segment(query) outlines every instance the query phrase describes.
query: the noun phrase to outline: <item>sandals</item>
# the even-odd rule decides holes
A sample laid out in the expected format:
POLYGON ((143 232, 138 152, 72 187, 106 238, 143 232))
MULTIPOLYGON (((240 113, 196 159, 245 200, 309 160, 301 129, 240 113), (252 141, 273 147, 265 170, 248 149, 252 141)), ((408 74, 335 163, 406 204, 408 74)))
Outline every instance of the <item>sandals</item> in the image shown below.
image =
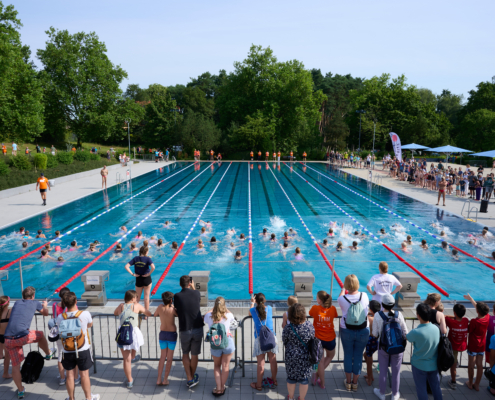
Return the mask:
POLYGON ((223 391, 219 392, 219 391, 216 390, 218 389, 213 389, 212 392, 213 396, 218 397, 223 396, 225 394, 226 388, 224 385, 223 391))
POLYGON ((262 380, 262 388, 274 389, 275 387, 273 380, 269 378, 266 378, 262 380))
POLYGON ((251 388, 252 388, 258 391, 262 391, 263 389, 263 387, 258 387, 256 386, 257 382, 253 382, 250 384, 251 388))

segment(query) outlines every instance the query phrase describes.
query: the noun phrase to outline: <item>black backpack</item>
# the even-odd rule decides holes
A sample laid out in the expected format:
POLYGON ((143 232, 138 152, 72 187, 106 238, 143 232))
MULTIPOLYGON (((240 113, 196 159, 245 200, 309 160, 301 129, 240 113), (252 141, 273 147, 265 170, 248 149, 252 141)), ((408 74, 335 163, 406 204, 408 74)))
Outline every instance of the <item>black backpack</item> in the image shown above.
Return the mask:
POLYGON ((320 340, 315 337, 309 340, 307 344, 302 340, 291 324, 290 325, 292 330, 300 342, 305 348, 308 352, 310 364, 314 365, 319 364, 323 355, 323 348, 320 340))
POLYGON ((28 354, 22 366, 21 370, 22 382, 29 384, 31 384, 37 381, 41 373, 44 366, 44 362, 45 360, 41 353, 37 351, 32 351, 28 353, 28 354))
POLYGON ((438 347, 437 366, 439 372, 446 372, 452 367, 455 362, 455 360, 451 343, 446 335, 441 335, 439 345, 438 347))

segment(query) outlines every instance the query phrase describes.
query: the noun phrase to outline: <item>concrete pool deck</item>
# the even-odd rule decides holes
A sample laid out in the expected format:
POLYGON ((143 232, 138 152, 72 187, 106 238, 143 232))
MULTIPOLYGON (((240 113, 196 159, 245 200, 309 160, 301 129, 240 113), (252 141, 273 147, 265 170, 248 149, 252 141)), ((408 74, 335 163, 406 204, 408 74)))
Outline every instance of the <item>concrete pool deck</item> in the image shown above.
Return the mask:
MULTIPOLYGON (((382 162, 377 162, 372 175, 372 181, 379 185, 437 208, 443 211, 461 216, 461 212, 464 204, 468 199, 464 198, 455 197, 455 195, 446 196, 446 207, 441 205, 437 206, 438 192, 420 188, 403 181, 399 181, 389 176, 388 171, 382 171, 382 162)), ((478 213, 478 218, 477 222, 482 225, 495 228, 495 206, 494 202, 495 198, 492 196, 487 213, 478 213)), ((369 170, 365 169, 349 168, 340 168, 341 171, 356 176, 365 180, 369 179, 369 170)), ((480 208, 480 202, 475 201, 471 201, 470 207, 480 208)), ((470 219, 475 221, 476 217, 475 213, 471 213, 470 219)), ((462 218, 466 218, 467 204, 462 218)), ((452 164, 447 165, 457 168, 460 165, 452 164)))
MULTIPOLYGON (((99 170, 94 170, 92 174, 80 178, 76 177, 63 183, 58 184, 56 178, 55 185, 47 194, 47 207, 42 206, 39 192, 34 191, 36 184, 32 183, 32 191, 25 193, 18 194, 4 198, 0 198, 0 209, 3 210, 0 229, 8 226, 17 222, 41 213, 52 210, 57 207, 97 192, 102 191, 101 186, 101 178, 99 170)), ((135 178, 161 167, 172 164, 174 162, 163 162, 159 163, 142 161, 138 163, 110 170, 107 180, 107 188, 117 185, 116 177, 117 171, 124 177, 128 168, 131 169, 131 177, 135 178)))

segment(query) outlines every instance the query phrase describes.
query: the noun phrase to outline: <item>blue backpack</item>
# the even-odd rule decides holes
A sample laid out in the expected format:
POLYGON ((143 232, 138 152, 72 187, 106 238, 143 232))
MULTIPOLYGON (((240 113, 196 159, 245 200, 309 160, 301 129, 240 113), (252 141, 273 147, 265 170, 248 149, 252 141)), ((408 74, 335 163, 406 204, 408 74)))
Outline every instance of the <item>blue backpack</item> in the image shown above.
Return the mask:
POLYGON ((122 324, 119 329, 116 336, 115 340, 119 346, 133 345, 133 327, 130 321, 131 318, 134 319, 133 317, 128 317, 122 324))
POLYGON ((380 337, 380 348, 384 350, 387 354, 392 355, 403 353, 405 350, 406 341, 404 340, 402 330, 400 325, 396 317, 387 317, 383 311, 380 311, 379 314, 383 321, 383 325, 382 330, 380 337))
POLYGON ((256 314, 259 320, 261 325, 258 337, 259 337, 260 348, 262 352, 265 352, 274 349, 276 345, 276 339, 274 334, 269 327, 266 326, 266 321, 265 319, 265 324, 264 326, 258 314, 256 311, 256 314))

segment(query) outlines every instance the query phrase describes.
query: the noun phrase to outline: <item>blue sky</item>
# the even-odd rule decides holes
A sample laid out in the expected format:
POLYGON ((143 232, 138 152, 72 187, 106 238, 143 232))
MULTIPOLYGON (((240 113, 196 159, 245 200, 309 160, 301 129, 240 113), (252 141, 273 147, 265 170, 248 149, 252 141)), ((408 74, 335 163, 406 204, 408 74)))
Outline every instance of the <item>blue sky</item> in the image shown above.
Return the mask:
POLYGON ((266 1, 141 1, 87 0, 83 1, 35 0, 2 0, 5 5, 13 3, 24 26, 21 31, 23 43, 30 46, 34 55, 37 48, 43 48, 47 38, 45 32, 50 26, 71 31, 94 31, 107 46, 109 58, 128 72, 129 79, 123 82, 123 89, 130 83, 138 83, 142 88, 154 83, 165 85, 186 84, 190 77, 195 77, 206 71, 217 73, 220 69, 233 70, 233 62, 244 60, 251 44, 270 46, 279 60, 299 59, 308 69, 319 68, 323 73, 330 72, 368 78, 388 72, 394 77, 404 73, 410 84, 428 88, 439 94, 443 88, 464 96, 481 81, 490 81, 495 74, 495 26, 493 22, 495 5, 492 0, 471 2, 465 1, 379 1, 266 1))

